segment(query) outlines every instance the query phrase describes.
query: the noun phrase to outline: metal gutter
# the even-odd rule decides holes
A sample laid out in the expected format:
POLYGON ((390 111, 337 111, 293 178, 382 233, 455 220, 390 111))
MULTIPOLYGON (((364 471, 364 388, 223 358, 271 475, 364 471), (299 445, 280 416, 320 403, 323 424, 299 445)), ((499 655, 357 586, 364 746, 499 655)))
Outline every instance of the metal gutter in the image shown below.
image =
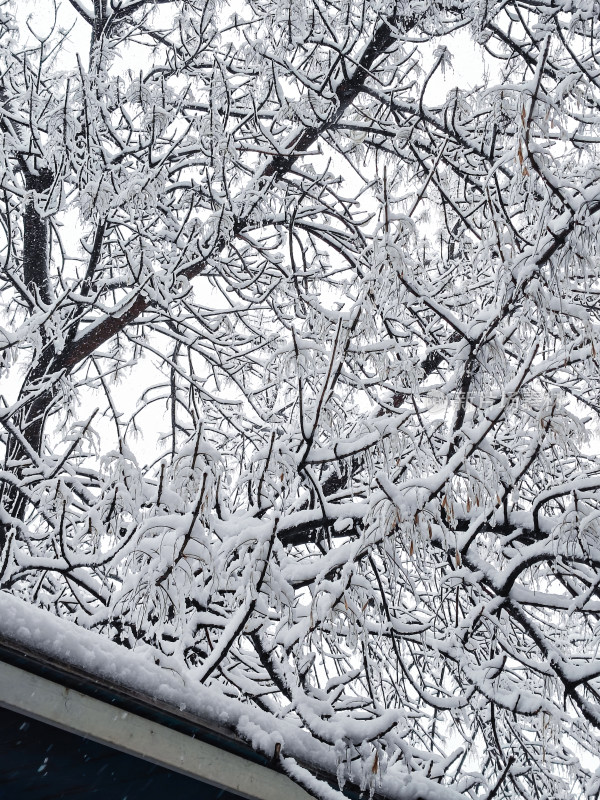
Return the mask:
POLYGON ((72 689, 110 705, 213 745, 248 760, 264 766, 270 766, 269 760, 252 749, 231 730, 214 726, 183 710, 176 710, 168 704, 162 701, 137 692, 129 687, 125 690, 116 685, 76 667, 56 660, 46 653, 35 651, 0 635, 0 661, 22 669, 24 671, 47 679, 64 687, 72 689))
MULTIPOLYGON (((0 705, 29 715, 41 721, 100 742, 219 787, 253 800, 310 800, 310 795, 284 774, 276 763, 254 750, 231 729, 214 725, 185 710, 137 691, 129 686, 125 688, 61 660, 14 637, 0 632, 0 705), (46 682, 38 684, 54 695, 58 690, 70 692, 69 698, 85 698, 82 703, 92 700, 100 704, 92 706, 100 712, 101 706, 106 706, 112 714, 112 720, 119 718, 119 712, 125 712, 128 717, 144 723, 150 729, 168 738, 167 731, 192 740, 200 747, 199 754, 203 746, 219 752, 221 760, 220 773, 227 770, 230 756, 239 761, 231 761, 233 773, 243 764, 241 789, 197 771, 189 772, 189 764, 183 768, 160 760, 160 755, 146 755, 132 748, 132 742, 120 744, 111 741, 102 733, 75 726, 68 714, 59 721, 27 709, 25 696, 21 701, 23 705, 15 705, 16 696, 7 691, 4 684, 5 666, 11 666, 22 672, 24 679, 28 675, 46 682), (255 794, 248 794, 247 776, 250 769, 256 777, 251 787, 255 794), (274 795, 269 794, 271 786, 279 787, 274 795)), ((302 765, 319 779, 337 789, 337 777, 312 765, 302 765)), ((341 795, 353 800, 357 800, 364 795, 354 783, 347 782, 341 795)), ((372 800, 384 800, 385 795, 376 790, 372 800)))
POLYGON ((65 730, 93 740, 233 793, 249 800, 309 800, 309 795, 285 775, 234 753, 101 700, 9 663, 0 662, 0 705, 65 730))

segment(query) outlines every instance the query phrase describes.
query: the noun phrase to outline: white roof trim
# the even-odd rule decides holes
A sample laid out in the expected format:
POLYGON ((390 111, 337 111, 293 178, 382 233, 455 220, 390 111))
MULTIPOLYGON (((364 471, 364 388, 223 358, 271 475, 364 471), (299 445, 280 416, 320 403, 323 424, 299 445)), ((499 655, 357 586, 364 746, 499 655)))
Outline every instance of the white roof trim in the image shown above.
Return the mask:
POLYGON ((312 800, 307 793, 285 775, 172 729, 110 705, 102 701, 6 663, 0 662, 0 705, 73 733, 84 736, 124 752, 240 795, 251 800, 312 800))

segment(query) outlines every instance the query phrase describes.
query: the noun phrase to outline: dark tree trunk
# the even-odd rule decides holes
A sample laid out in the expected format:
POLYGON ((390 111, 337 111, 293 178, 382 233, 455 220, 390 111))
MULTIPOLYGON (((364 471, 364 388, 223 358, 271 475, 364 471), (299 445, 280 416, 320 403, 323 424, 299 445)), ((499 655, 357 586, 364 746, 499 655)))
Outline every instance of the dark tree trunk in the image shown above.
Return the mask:
MULTIPOLYGON (((49 275, 49 226, 47 221, 39 212, 33 199, 27 203, 23 216, 23 279, 28 289, 37 301, 47 305, 51 304, 51 291, 49 275)), ((52 185, 54 177, 52 172, 48 169, 41 169, 37 175, 29 174, 26 179, 26 189, 35 192, 38 196, 49 189, 52 185)))
MULTIPOLYGON (((42 348, 23 382, 18 400, 24 404, 13 420, 15 433, 8 436, 6 451, 5 468, 14 475, 17 483, 22 479, 34 456, 41 453, 45 420, 56 391, 56 381, 50 379, 54 369, 55 347, 43 328, 41 332, 42 348)), ((23 281, 32 297, 34 309, 40 305, 49 306, 52 301, 49 267, 50 250, 49 225, 39 208, 40 196, 51 187, 54 179, 53 173, 45 168, 34 174, 30 172, 25 179, 26 188, 37 195, 26 204, 23 216, 23 281)), ((0 504, 8 517, 22 521, 25 517, 27 506, 27 498, 17 485, 5 483, 0 487, 0 504)), ((4 552, 11 525, 6 518, 0 525, 0 554, 4 552)), ((4 559, 0 558, 0 571, 4 559)))

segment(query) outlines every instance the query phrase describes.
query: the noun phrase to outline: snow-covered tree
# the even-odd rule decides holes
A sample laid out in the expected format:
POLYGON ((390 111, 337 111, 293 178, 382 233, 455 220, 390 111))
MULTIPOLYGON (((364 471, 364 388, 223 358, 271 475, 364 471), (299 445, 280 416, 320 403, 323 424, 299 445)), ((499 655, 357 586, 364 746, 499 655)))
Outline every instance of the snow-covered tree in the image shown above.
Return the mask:
MULTIPOLYGON (((338 778, 372 792, 392 764, 415 798, 597 798, 600 794, 600 467, 597 426, 600 409, 600 4, 595 0, 85 0, 28 5, 0 2, 0 350, 2 377, 1 588, 132 648, 140 644, 168 669, 292 721, 337 755, 338 778), (458 78, 451 68, 468 51, 473 74, 458 78)), ((318 797, 338 792, 291 762, 284 741, 275 755, 287 771, 318 797)))

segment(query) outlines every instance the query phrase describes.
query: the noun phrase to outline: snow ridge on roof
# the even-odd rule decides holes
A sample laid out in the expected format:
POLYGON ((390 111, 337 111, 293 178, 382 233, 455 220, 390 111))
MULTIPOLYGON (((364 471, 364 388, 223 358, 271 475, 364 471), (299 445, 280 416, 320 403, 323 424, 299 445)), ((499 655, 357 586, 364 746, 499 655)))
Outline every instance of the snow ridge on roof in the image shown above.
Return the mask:
MULTIPOLYGON (((194 672, 170 659, 164 659, 164 663, 156 663, 156 651, 142 643, 132 651, 68 620, 59 618, 12 595, 0 591, 0 641, 20 651, 27 651, 42 661, 49 660, 80 672, 115 689, 167 708, 175 715, 230 737, 248 742, 254 750, 270 758, 281 752, 280 765, 291 778, 323 797, 342 798, 342 794, 313 776, 313 772, 328 776, 334 782, 339 760, 334 748, 317 740, 290 720, 283 720, 241 701, 224 695, 218 684, 202 685, 195 680, 194 672)), ((457 800, 462 796, 454 790, 422 777, 408 774, 397 763, 382 775, 375 796, 392 800, 457 800)), ((362 776, 356 775, 356 784, 360 785, 362 776)))

